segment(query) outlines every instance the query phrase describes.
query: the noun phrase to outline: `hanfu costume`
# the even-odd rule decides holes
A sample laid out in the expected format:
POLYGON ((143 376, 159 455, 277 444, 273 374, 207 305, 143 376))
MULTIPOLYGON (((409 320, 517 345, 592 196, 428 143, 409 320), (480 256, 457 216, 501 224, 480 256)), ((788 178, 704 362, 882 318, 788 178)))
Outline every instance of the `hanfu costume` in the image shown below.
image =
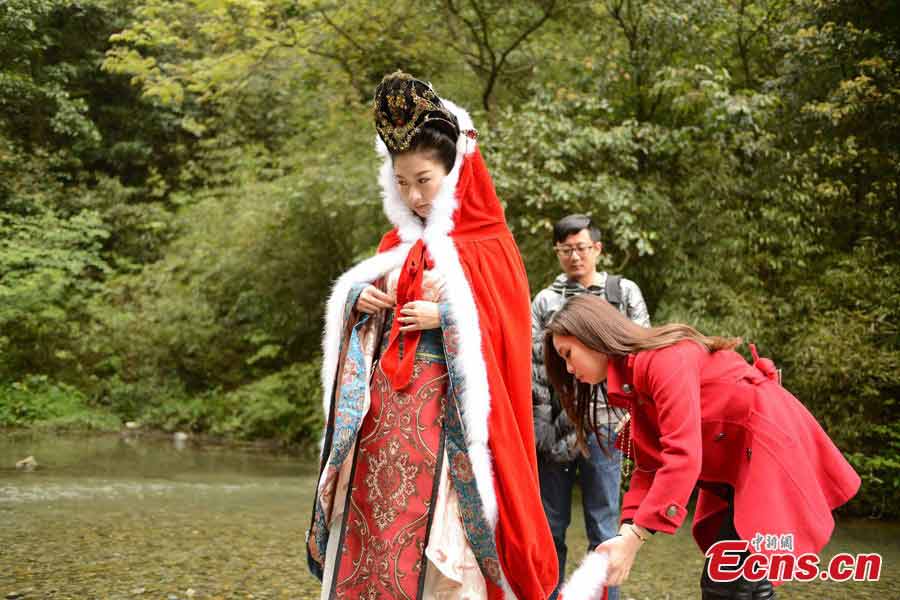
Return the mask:
POLYGON ((470 117, 465 111, 438 97, 428 85, 401 73, 386 77, 375 96, 377 147, 385 159, 380 171, 384 210, 394 228, 384 236, 376 255, 356 265, 337 280, 327 306, 322 375, 326 423, 321 466, 307 546, 309 567, 323 582, 322 599, 546 599, 557 583, 557 559, 539 496, 530 393, 530 323, 529 292, 524 266, 479 150, 470 117), (398 190, 388 147, 395 152, 425 123, 450 124, 458 145, 455 164, 445 179, 424 221, 407 208, 398 190), (366 315, 354 309, 361 292, 371 284, 397 297, 395 311, 414 299, 438 303, 441 328, 400 333, 393 309, 366 315))

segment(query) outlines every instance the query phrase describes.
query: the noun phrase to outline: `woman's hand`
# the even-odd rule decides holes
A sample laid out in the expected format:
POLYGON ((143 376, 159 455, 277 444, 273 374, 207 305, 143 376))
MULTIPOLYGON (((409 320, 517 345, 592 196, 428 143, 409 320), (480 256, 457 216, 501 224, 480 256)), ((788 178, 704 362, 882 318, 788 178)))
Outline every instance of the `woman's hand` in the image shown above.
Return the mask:
POLYGON ((400 330, 402 332, 433 329, 440 327, 440 315, 438 304, 433 302, 419 300, 410 302, 404 305, 400 311, 399 320, 401 325, 400 330))
POLYGON ((356 306, 357 310, 364 313, 372 314, 380 310, 393 308, 394 304, 394 298, 383 292, 373 285, 370 285, 363 290, 358 299, 356 306))
MULTIPOLYGON (((595 552, 602 552, 608 554, 607 586, 618 586, 628 579, 629 573, 638 551, 644 543, 632 529, 630 524, 622 524, 619 535, 610 539, 595 548, 595 552)), ((648 531, 638 528, 643 536, 649 535, 648 531)))

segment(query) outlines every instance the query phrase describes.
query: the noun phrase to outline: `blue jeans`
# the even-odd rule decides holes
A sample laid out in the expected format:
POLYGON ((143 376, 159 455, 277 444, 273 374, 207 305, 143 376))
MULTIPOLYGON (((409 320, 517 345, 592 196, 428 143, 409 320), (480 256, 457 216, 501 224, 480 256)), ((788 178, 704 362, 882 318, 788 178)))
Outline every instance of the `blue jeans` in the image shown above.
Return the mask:
MULTIPOLYGON (((588 435, 589 458, 579 457, 569 463, 559 463, 539 456, 538 466, 540 487, 543 506, 555 544, 559 563, 559 585, 564 581, 567 550, 565 539, 566 531, 571 521, 572 490, 577 478, 582 491, 584 518, 588 542, 588 553, 604 541, 616 535, 618 528, 621 462, 621 452, 614 448, 616 434, 611 432, 604 445, 608 444, 608 457, 600 447, 594 435, 588 435)), ((618 588, 608 588, 608 600, 619 600, 618 588)), ((548 600, 556 600, 559 586, 548 600)))

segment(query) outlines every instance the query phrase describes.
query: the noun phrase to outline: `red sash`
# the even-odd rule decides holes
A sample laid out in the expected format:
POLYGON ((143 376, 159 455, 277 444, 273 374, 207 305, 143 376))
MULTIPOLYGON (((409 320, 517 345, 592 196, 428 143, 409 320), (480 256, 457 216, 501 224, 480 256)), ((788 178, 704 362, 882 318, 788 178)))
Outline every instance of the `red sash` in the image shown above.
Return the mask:
POLYGON ((425 270, 433 267, 433 261, 420 238, 410 250, 401 270, 397 286, 397 300, 394 319, 389 336, 388 346, 381 359, 381 365, 394 390, 400 391, 410 383, 417 348, 421 335, 421 330, 401 332, 400 311, 407 303, 422 299, 422 283, 425 270), (400 356, 400 344, 402 336, 403 356, 400 356))

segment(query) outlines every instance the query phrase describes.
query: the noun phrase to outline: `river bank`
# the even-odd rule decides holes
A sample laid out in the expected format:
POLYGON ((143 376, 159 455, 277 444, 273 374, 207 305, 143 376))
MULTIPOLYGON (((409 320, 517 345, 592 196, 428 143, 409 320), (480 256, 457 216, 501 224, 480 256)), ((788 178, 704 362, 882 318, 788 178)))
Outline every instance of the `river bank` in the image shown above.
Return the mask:
POLYGON ((164 433, 187 433, 193 437, 219 443, 257 442, 285 447, 309 447, 319 440, 322 419, 318 385, 310 382, 319 375, 314 365, 304 365, 231 391, 211 390, 197 394, 189 394, 179 387, 147 382, 127 383, 114 379, 99 383, 90 393, 44 376, 29 376, 18 382, 0 382, 0 429, 49 433, 111 433, 120 431, 145 434, 164 433))

